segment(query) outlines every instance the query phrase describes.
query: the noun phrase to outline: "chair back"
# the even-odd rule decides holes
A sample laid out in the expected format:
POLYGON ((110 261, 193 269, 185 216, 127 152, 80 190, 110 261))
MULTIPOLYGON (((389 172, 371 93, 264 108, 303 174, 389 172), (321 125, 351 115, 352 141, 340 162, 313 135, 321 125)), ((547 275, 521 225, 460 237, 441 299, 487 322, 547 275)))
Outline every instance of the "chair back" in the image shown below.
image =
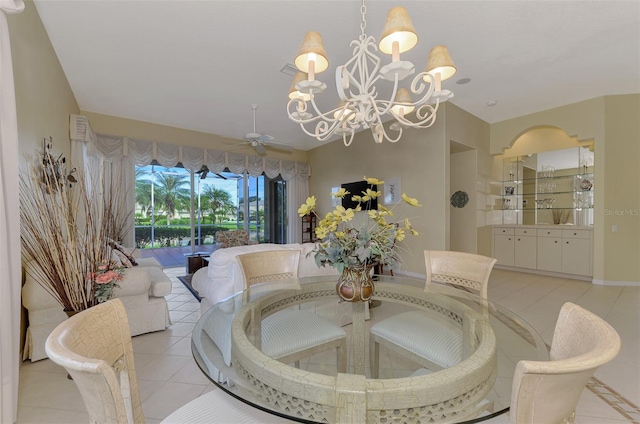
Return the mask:
POLYGON ((482 298, 487 299, 487 289, 489 277, 494 265, 497 260, 493 258, 470 253, 451 251, 441 251, 425 250, 424 253, 426 269, 426 289, 433 282, 446 283, 470 289, 476 294, 479 294, 482 298))
POLYGON ((272 250, 245 254, 237 256, 244 277, 245 289, 254 284, 263 282, 284 280, 298 277, 298 270, 300 250, 272 250))
POLYGON ((79 389, 92 423, 136 424, 145 422, 140 399, 128 320, 124 307, 120 299, 116 298, 83 311, 69 318, 57 326, 47 339, 45 349, 50 359, 57 364, 65 368, 79 389))
POLYGON ((603 319, 580 306, 567 302, 562 306, 554 332, 550 355, 551 361, 519 361, 516 367, 512 389, 510 419, 512 423, 549 423, 572 422, 575 415, 575 409, 584 388, 598 367, 612 360, 619 353, 621 342, 618 333, 603 319))

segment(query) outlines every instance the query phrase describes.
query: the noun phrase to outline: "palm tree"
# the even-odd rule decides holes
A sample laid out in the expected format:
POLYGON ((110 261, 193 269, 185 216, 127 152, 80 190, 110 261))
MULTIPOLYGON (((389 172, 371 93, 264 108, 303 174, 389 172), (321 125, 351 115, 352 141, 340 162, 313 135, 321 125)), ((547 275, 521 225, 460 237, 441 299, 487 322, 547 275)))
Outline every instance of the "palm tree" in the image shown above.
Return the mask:
POLYGON ((152 201, 151 203, 152 195, 151 197, 152 189, 151 182, 149 178, 149 174, 142 169, 135 169, 135 187, 136 203, 140 208, 142 213, 147 218, 152 206, 152 201))
POLYGON ((212 223, 215 224, 219 218, 226 217, 230 212, 235 210, 235 204, 233 203, 231 194, 224 190, 208 185, 201 195, 201 211, 211 211, 212 223))
POLYGON ((166 213, 167 221, 167 225, 170 225, 170 221, 179 210, 183 210, 189 204, 190 196, 190 189, 184 185, 189 185, 189 181, 186 181, 187 175, 176 175, 160 173, 156 175, 156 184, 154 194, 156 205, 166 213))

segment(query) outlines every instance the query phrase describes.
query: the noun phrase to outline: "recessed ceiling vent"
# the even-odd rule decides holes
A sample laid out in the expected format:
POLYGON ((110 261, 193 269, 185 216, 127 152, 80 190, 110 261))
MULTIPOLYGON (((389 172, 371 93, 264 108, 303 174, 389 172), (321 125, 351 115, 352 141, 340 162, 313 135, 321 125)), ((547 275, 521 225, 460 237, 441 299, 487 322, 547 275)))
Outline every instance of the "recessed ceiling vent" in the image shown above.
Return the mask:
POLYGON ((298 71, 298 70, 294 64, 287 63, 281 68, 280 72, 281 72, 287 75, 294 76, 295 76, 298 71))

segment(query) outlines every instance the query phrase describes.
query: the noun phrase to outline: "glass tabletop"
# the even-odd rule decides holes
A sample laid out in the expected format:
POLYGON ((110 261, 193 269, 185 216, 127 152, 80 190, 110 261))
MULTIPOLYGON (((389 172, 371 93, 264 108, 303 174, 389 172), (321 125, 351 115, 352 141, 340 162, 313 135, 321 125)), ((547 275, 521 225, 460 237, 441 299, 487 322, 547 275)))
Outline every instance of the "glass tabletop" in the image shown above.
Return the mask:
POLYGON ((227 393, 254 407, 300 422, 411 422, 416 419, 453 422, 477 422, 508 411, 513 374, 518 360, 549 360, 548 351, 544 342, 531 326, 506 308, 454 287, 435 283, 425 288, 424 280, 380 275, 375 277, 375 293, 368 304, 341 302, 335 291, 336 276, 318 276, 260 284, 223 300, 204 313, 194 328, 192 336, 192 351, 197 364, 209 379, 227 393), (282 363, 265 355, 260 350, 259 324, 265 317, 288 308, 294 308, 318 314, 342 326, 347 334, 347 374, 338 373, 336 352, 326 351, 301 360, 297 366, 282 363), (461 355, 450 359, 444 367, 426 367, 384 344, 379 349, 377 373, 372 373, 371 326, 413 310, 423 319, 411 324, 429 327, 431 322, 457 329, 465 340, 461 355))

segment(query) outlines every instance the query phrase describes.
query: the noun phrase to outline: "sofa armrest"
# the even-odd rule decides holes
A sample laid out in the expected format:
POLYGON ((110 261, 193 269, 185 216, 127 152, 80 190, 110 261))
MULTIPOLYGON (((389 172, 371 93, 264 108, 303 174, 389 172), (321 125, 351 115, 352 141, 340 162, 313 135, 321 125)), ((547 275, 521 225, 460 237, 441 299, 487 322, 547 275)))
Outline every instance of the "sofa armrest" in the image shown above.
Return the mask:
POLYGON ((119 288, 114 289, 114 297, 121 297, 137 295, 144 293, 148 293, 151 285, 151 277, 148 269, 146 268, 132 267, 134 268, 127 268, 124 272, 122 280, 118 282, 119 288))

